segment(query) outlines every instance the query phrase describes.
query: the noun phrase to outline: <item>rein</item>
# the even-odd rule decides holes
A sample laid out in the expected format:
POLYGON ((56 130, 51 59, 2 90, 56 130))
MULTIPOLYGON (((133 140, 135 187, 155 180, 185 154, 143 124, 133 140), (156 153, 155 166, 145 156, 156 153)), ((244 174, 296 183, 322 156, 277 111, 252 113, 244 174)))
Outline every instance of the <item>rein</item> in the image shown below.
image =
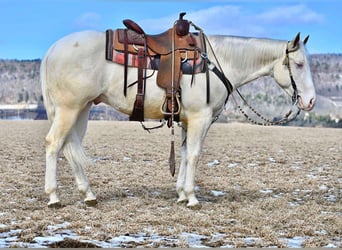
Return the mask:
POLYGON ((300 113, 300 109, 299 108, 293 117, 290 117, 290 116, 293 112, 292 110, 288 110, 290 111, 286 113, 284 117, 277 121, 271 121, 270 119, 266 118, 253 108, 246 100, 242 95, 239 90, 236 90, 240 97, 248 108, 250 110, 260 118, 263 122, 259 122, 249 117, 247 113, 243 110, 241 106, 237 104, 237 102, 234 96, 233 95, 233 99, 236 105, 240 111, 250 123, 258 125, 267 126, 279 125, 283 125, 294 120, 300 113))

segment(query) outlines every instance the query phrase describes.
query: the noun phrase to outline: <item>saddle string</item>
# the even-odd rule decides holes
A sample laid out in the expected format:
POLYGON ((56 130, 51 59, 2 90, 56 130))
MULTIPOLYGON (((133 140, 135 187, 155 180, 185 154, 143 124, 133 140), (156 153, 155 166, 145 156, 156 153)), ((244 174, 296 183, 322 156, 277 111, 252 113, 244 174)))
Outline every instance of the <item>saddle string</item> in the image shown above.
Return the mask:
POLYGON ((175 34, 174 36, 176 21, 172 29, 172 52, 171 65, 172 63, 171 70, 171 118, 171 144, 169 160, 169 167, 172 178, 173 177, 175 173, 175 155, 174 144, 175 140, 174 127, 174 104, 175 106, 174 99, 175 95, 174 90, 174 80, 175 82, 174 76, 175 54, 175 34))

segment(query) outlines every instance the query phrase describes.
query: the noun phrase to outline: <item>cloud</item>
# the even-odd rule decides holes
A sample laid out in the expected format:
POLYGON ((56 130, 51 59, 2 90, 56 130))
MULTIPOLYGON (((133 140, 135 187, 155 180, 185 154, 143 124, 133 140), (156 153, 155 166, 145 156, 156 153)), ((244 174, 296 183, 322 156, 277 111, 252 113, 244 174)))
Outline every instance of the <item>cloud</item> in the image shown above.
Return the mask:
POLYGON ((319 23, 323 21, 323 16, 310 9, 305 5, 292 5, 294 6, 277 7, 256 16, 256 19, 261 21, 265 23, 282 24, 312 24, 319 23))
MULTIPOLYGON (((214 30, 223 32, 227 33, 231 30, 231 26, 227 26, 226 23, 241 17, 241 9, 237 6, 226 5, 224 6, 216 6, 209 8, 201 10, 195 11, 189 11, 184 18, 190 20, 197 25, 201 27, 205 30, 214 30)), ((175 13, 175 14, 157 19, 144 19, 139 22, 144 28, 146 32, 161 32, 171 27, 174 22, 178 19, 179 13, 175 13)))
POLYGON ((76 28, 81 29, 97 29, 101 27, 101 17, 98 13, 92 12, 87 12, 85 13, 84 13, 75 20, 74 25, 76 28))
MULTIPOLYGON (((279 25, 287 26, 294 25, 305 25, 316 24, 322 22, 324 17, 303 4, 299 5, 288 5, 275 7, 262 10, 257 12, 253 9, 244 8, 243 5, 235 4, 237 5, 218 5, 210 8, 194 11, 188 11, 185 18, 191 21, 202 28, 207 34, 235 35, 240 36, 272 36, 279 33, 279 25)), ((156 32, 161 32, 171 27, 173 22, 178 19, 178 12, 173 15, 157 19, 145 19, 140 22, 143 28, 148 27, 146 31, 151 33, 156 32)))

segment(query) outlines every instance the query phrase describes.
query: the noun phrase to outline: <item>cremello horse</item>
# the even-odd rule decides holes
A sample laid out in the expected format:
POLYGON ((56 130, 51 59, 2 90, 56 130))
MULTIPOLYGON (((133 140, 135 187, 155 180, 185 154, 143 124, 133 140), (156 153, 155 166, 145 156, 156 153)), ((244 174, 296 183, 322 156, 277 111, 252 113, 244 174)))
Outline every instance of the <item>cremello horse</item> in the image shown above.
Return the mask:
MULTIPOLYGON (((126 98, 123 94, 123 66, 112 63, 105 60, 105 34, 97 31, 85 31, 66 36, 54 44, 47 53, 41 64, 41 81, 45 107, 52 125, 46 137, 46 167, 45 190, 49 197, 48 206, 57 206, 61 204, 57 194, 57 157, 61 150, 71 165, 78 189, 84 196, 84 202, 90 205, 96 204, 96 198, 90 188, 88 180, 82 167, 90 163, 83 149, 82 142, 86 131, 89 111, 93 103, 103 102, 125 114, 131 114, 136 94, 136 88, 129 87, 126 98)), ((257 78, 267 75, 273 76, 276 82, 291 96, 294 92, 290 78, 290 70, 297 85, 298 97, 297 107, 308 111, 313 108, 315 101, 315 92, 305 48, 306 39, 301 41, 298 34, 291 42, 267 39, 245 38, 225 36, 215 36, 209 37, 210 42, 226 77, 230 80, 235 89, 257 78), (284 63, 288 49, 288 64, 284 63)), ((210 126, 223 109, 228 94, 225 86, 213 72, 210 72, 210 103, 206 103, 206 74, 197 74, 191 86, 191 76, 183 75, 181 82, 182 107, 180 117, 183 126, 182 137, 185 142, 181 149, 181 160, 176 187, 178 195, 178 202, 187 202, 187 207, 195 206, 199 204, 194 192, 195 178, 195 172, 204 139, 210 126)), ((160 109, 165 91, 157 87, 155 76, 147 80, 145 103, 145 118, 156 119, 163 119, 160 109)), ((130 69, 128 76, 128 82, 134 82, 137 77, 136 69, 130 69)), ((213 54, 209 52, 208 56, 211 61, 215 62, 213 54)))

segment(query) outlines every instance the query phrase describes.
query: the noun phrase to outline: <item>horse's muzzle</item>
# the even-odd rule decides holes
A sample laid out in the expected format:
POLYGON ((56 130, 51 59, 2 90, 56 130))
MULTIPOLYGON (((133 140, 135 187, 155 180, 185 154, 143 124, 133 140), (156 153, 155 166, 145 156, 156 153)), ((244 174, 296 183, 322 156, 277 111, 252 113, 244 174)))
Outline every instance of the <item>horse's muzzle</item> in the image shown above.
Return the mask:
POLYGON ((305 105, 302 98, 300 97, 302 96, 298 96, 298 100, 297 104, 298 108, 300 108, 302 110, 306 111, 310 111, 314 108, 316 101, 316 99, 314 97, 310 99, 310 101, 305 105))

